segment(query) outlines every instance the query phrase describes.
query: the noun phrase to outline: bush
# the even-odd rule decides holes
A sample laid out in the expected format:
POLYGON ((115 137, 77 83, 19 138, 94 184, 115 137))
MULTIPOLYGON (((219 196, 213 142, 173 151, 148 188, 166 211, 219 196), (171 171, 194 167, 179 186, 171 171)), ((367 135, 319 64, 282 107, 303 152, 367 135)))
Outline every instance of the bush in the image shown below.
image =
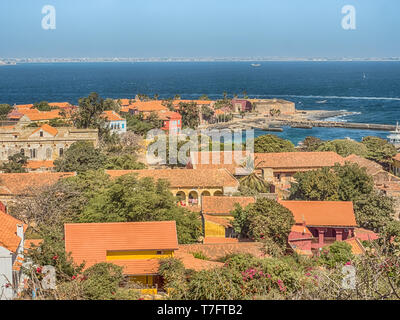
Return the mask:
POLYGON ((83 291, 86 299, 91 300, 112 300, 116 298, 116 294, 118 290, 120 284, 123 280, 122 267, 110 263, 106 263, 102 262, 94 265, 86 270, 85 269, 84 275, 87 279, 83 281, 83 291))
POLYGON ((354 259, 354 254, 353 256, 351 245, 345 242, 341 241, 337 241, 330 245, 328 249, 323 250, 319 260, 321 264, 325 265, 331 268, 335 267, 338 264, 344 265, 346 263, 354 259))

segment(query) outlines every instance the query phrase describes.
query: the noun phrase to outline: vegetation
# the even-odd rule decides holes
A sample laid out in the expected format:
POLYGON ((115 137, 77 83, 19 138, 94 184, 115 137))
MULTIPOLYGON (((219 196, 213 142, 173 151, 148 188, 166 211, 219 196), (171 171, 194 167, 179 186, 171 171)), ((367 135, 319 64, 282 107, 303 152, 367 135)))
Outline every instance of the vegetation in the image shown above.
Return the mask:
POLYGON ((193 103, 187 103, 179 102, 179 107, 177 111, 182 117, 182 124, 184 127, 188 127, 194 129, 195 129, 199 126, 200 122, 199 115, 199 108, 196 103, 192 102, 193 103))
POLYGON ((287 239, 291 229, 295 222, 291 211, 277 202, 276 201, 264 198, 259 198, 254 204, 250 204, 245 209, 237 205, 232 213, 234 217, 233 223, 232 224, 236 232, 243 238, 250 238, 260 242, 270 240, 281 248, 286 247, 287 239))
POLYGON ((294 152, 295 150, 293 143, 288 140, 283 139, 278 137, 278 136, 270 134, 266 134, 268 135, 264 135, 257 137, 254 141, 254 152, 259 153, 263 153, 284 152, 294 152))
POLYGON ((387 140, 377 137, 371 136, 367 136, 362 139, 362 144, 366 146, 367 150, 367 155, 365 156, 369 159, 377 162, 384 166, 387 170, 391 162, 391 158, 397 154, 397 151, 394 145, 390 144, 387 140))
POLYGON ((346 157, 352 154, 354 154, 362 157, 366 157, 368 152, 368 151, 367 147, 363 144, 349 139, 337 139, 339 140, 334 140, 325 142, 321 145, 319 146, 317 150, 320 151, 331 151, 335 152, 344 157, 346 157))
POLYGON ((13 109, 10 105, 6 104, 0 104, 0 120, 7 120, 7 116, 12 110, 13 109))
POLYGON ((138 115, 132 115, 128 114, 126 115, 127 125, 127 130, 131 131, 136 134, 143 136, 147 134, 150 130, 154 129, 158 129, 162 127, 162 120, 159 119, 156 113, 152 113, 145 119, 144 120, 144 116, 140 114, 138 115))
POLYGON ((307 136, 302 142, 302 149, 305 151, 314 152, 312 151, 317 151, 320 146, 324 143, 321 139, 311 136, 307 136))
POLYGON ((21 152, 20 152, 8 157, 8 162, 6 162, 0 165, 0 170, 5 173, 22 173, 26 172, 26 170, 24 166, 27 164, 28 157, 27 157, 21 152))
POLYGON ((42 101, 38 103, 34 103, 33 108, 34 108, 40 111, 50 111, 55 109, 59 109, 59 107, 55 106, 50 106, 47 101, 42 101))

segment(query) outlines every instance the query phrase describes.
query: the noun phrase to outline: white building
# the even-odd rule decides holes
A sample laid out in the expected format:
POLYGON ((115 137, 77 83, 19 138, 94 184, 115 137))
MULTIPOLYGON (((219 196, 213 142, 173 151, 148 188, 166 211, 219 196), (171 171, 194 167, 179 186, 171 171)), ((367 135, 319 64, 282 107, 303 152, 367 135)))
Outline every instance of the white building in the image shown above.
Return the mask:
POLYGON ((110 110, 108 111, 104 111, 103 113, 105 117, 107 123, 112 132, 118 133, 122 133, 126 132, 126 119, 124 119, 117 113, 114 111, 110 110))

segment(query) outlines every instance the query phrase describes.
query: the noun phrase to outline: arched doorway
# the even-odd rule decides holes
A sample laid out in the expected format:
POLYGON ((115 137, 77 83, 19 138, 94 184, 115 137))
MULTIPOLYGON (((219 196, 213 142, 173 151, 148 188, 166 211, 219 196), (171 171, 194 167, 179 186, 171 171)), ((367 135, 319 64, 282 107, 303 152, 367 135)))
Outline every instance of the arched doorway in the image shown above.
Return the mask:
POLYGON ((178 191, 176 194, 177 200, 179 204, 183 206, 187 205, 186 200, 187 200, 186 198, 186 194, 182 191, 178 191))
POLYGON ((223 195, 222 191, 219 190, 214 192, 214 196, 223 196, 223 195))
POLYGON ((198 193, 195 191, 191 191, 189 194, 188 201, 189 199, 189 205, 193 206, 197 206, 199 202, 198 199, 199 201, 198 193))

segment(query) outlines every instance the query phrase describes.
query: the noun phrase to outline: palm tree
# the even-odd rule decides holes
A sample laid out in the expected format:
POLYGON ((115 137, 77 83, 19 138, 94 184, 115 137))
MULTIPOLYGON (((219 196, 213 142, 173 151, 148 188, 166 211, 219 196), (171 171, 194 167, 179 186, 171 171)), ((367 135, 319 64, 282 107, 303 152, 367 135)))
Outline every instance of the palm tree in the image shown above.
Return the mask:
POLYGON ((256 173, 261 169, 260 165, 265 161, 261 161, 256 164, 257 158, 254 159, 254 162, 252 161, 251 156, 248 156, 242 164, 241 167, 247 170, 251 173, 244 177, 239 180, 240 186, 242 188, 244 187, 255 191, 259 193, 270 193, 270 184, 256 173))

